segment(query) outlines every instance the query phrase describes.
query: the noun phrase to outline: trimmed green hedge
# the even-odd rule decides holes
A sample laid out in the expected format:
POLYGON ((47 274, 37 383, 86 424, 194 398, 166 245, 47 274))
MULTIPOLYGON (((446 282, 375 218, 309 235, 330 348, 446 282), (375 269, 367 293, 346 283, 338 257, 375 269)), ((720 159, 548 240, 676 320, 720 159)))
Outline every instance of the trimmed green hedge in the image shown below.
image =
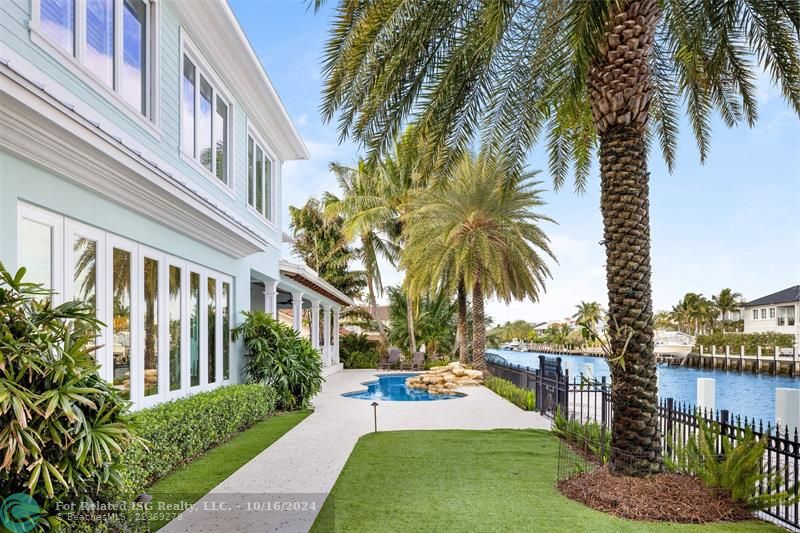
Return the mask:
POLYGON ((177 467, 188 462, 264 418, 274 411, 276 403, 276 394, 273 388, 260 384, 243 384, 226 386, 161 404, 138 412, 136 418, 138 429, 136 433, 147 441, 146 445, 133 446, 125 451, 120 462, 124 465, 125 491, 129 497, 142 492, 145 488, 177 467))
POLYGON ((770 349, 776 346, 783 348, 793 347, 796 337, 792 334, 770 332, 760 333, 723 333, 717 330, 713 334, 707 335, 698 335, 696 338, 696 344, 706 347, 715 346, 722 348, 727 345, 733 350, 738 350, 740 346, 744 346, 747 354, 755 354, 759 345, 765 349, 770 349))
POLYGON ((510 381, 489 375, 484 381, 485 386, 499 395, 508 400, 522 409, 528 411, 534 411, 536 403, 534 391, 518 387, 510 381))

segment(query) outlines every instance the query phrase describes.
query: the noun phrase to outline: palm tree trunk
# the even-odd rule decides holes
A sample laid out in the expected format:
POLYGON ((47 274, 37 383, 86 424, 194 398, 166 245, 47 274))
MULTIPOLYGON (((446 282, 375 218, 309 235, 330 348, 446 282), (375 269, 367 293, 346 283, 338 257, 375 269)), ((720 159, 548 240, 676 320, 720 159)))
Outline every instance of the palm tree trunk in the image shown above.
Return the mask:
POLYGON ((622 1, 614 5, 600 53, 589 71, 588 88, 594 124, 600 140, 601 186, 601 208, 604 224, 610 323, 609 334, 614 357, 622 356, 625 364, 612 364, 612 401, 613 405, 611 471, 618 475, 646 476, 662 470, 661 438, 658 423, 658 398, 654 350, 651 281, 649 204, 649 178, 645 140, 652 87, 650 79, 649 55, 652 49, 655 28, 660 15, 658 0, 622 1))
POLYGON ((409 341, 409 347, 412 354, 416 352, 417 348, 414 328, 414 324, 413 301, 411 294, 407 292, 407 322, 409 341))
POLYGON ((367 282, 369 303, 372 314, 377 323, 377 326, 381 341, 384 346, 388 345, 388 341, 383 324, 378 314, 378 309, 374 289, 374 280, 369 270, 367 268, 367 282))
POLYGON ((459 362, 465 365, 468 361, 468 331, 467 308, 467 302, 466 289, 462 278, 459 282, 457 289, 457 296, 458 318, 457 333, 459 356, 459 362))
POLYGON ((472 297, 473 317, 473 367, 478 370, 486 371, 485 354, 485 337, 486 333, 485 326, 484 303, 484 296, 482 286, 480 280, 476 280, 473 289, 472 297))

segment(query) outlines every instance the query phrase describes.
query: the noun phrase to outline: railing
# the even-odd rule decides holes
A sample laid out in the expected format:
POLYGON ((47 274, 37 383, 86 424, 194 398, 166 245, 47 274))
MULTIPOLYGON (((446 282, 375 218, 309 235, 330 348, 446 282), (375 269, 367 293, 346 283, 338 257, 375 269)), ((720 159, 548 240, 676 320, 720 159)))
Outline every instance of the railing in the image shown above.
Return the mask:
MULTIPOLYGON (((758 440, 768 439, 762 467, 766 472, 775 469, 781 472, 782 484, 772 489, 783 490, 788 487, 800 487, 800 436, 796 427, 792 430, 735 415, 726 410, 707 411, 698 409, 688 404, 676 402, 671 398, 659 399, 658 420, 664 454, 674 458, 678 447, 696 435, 700 421, 719 424, 721 438, 725 438, 734 443, 741 439, 748 428, 758 440)), ((559 408, 568 418, 582 422, 594 421, 610 432, 613 418, 613 408, 611 400, 611 383, 604 377, 600 380, 584 378, 583 374, 570 380, 567 371, 561 372, 560 358, 552 359, 541 356, 539 370, 511 364, 497 354, 487 354, 487 368, 493 375, 509 380, 519 387, 535 390, 537 410, 550 417, 559 408), (558 375, 548 377, 544 371, 549 363, 558 375), (540 397, 540 391, 544 391, 546 397, 540 397)), ((786 527, 800 529, 800 503, 771 507, 762 511, 770 520, 786 527)), ((767 484, 759 483, 755 490, 762 494, 771 490, 767 484)), ((722 453, 722 443, 720 439, 717 444, 717 453, 722 453)))

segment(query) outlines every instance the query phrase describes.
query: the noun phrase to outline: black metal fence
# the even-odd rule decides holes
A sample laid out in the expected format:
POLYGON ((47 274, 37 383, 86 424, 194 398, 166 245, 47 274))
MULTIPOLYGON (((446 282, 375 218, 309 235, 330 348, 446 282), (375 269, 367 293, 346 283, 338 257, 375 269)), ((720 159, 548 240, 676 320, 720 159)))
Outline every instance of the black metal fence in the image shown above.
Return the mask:
MULTIPOLYGON (((762 468, 765 472, 774 471, 780 472, 781 482, 778 486, 770 486, 766 483, 759 483, 754 489, 760 494, 800 486, 800 436, 797 428, 791 430, 753 419, 743 418, 726 410, 700 410, 689 404, 675 401, 671 398, 663 398, 659 400, 658 416, 664 454, 675 459, 676 449, 696 435, 701 421, 718 424, 720 437, 717 441, 717 453, 722 453, 722 438, 733 444, 743 437, 748 428, 758 440, 768 439, 762 468)), ((581 422, 596 422, 610 431, 613 416, 610 381, 604 377, 599 380, 586 378, 582 375, 571 378, 566 370, 562 370, 561 358, 539 357, 539 370, 511 364, 497 354, 487 354, 487 368, 493 375, 510 381, 519 387, 534 390, 536 395, 536 411, 551 417, 557 409, 571 419, 581 422)), ((772 507, 762 511, 771 521, 795 530, 800 529, 800 503, 772 507)))

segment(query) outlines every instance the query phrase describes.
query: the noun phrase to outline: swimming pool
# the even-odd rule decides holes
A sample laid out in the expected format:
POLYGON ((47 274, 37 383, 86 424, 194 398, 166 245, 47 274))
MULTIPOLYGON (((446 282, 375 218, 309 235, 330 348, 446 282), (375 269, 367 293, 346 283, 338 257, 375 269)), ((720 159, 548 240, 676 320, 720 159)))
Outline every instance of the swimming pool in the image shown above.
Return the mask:
MULTIPOLYGON (((800 379, 796 377, 763 374, 742 373, 731 371, 675 367, 659 365, 657 369, 659 396, 663 398, 673 397, 676 401, 694 405, 696 401, 696 383, 698 378, 714 378, 716 382, 716 409, 728 409, 731 413, 745 417, 758 419, 775 424, 775 388, 800 388, 800 379)), ((570 376, 576 376, 584 371, 584 365, 590 364, 594 378, 608 377, 610 372, 607 362, 602 358, 582 356, 565 356, 561 356, 563 368, 569 371, 570 376)), ((499 354, 510 363, 533 368, 539 368, 538 353, 492 349, 488 351, 499 354)), ((549 357, 557 357, 551 354, 543 354, 549 357)))
POLYGON ((389 401, 430 401, 456 399, 466 395, 458 393, 440 394, 430 394, 427 390, 413 389, 406 387, 405 382, 407 378, 417 375, 414 373, 405 373, 403 374, 391 374, 383 376, 378 376, 378 380, 362 383, 367 386, 367 390, 351 392, 342 394, 342 396, 358 399, 389 401))

